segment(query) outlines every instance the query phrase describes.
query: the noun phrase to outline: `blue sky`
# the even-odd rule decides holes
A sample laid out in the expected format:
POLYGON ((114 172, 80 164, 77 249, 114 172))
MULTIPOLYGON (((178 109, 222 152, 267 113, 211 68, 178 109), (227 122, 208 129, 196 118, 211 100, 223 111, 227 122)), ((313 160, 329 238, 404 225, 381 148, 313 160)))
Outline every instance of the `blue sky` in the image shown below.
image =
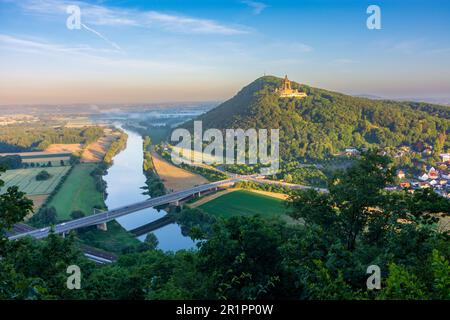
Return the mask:
POLYGON ((44 103, 138 103, 168 101, 224 100, 235 94, 241 87, 265 73, 280 76, 287 74, 293 80, 315 86, 352 94, 370 94, 387 97, 441 98, 450 96, 450 1, 441 0, 419 1, 388 0, 384 1, 317 0, 313 1, 218 0, 80 1, 48 0, 0 0, 0 104, 44 103), (377 4, 381 10, 381 30, 369 30, 366 26, 367 6, 377 4), (82 29, 70 31, 66 26, 68 4, 80 6, 82 29))

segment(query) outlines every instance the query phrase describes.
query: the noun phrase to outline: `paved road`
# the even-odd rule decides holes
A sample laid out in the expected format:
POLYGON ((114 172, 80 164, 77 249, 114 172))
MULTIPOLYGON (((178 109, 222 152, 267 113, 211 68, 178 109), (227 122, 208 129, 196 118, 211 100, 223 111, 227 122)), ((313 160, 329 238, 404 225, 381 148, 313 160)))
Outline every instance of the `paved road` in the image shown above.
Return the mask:
MULTIPOLYGON (((117 256, 111 253, 102 251, 96 248, 86 245, 82 244, 81 247, 84 255, 89 259, 95 262, 103 264, 105 263, 109 263, 113 262, 117 260, 117 256)), ((14 225, 11 233, 7 233, 8 237, 18 234, 32 231, 37 229, 30 226, 26 225, 22 223, 17 223, 19 224, 14 225)))
MULTIPOLYGON (((54 226, 54 232, 58 234, 68 232, 83 227, 101 224, 115 219, 128 214, 148 208, 175 202, 183 199, 196 193, 205 191, 220 187, 231 185, 241 180, 242 179, 236 178, 228 179, 211 183, 184 190, 171 193, 158 197, 152 198, 147 200, 100 213, 62 223, 54 226)), ((44 238, 48 236, 50 230, 50 226, 45 228, 29 231, 14 235, 9 237, 10 240, 18 239, 27 236, 31 236, 38 239, 44 238)))
MULTIPOLYGON (((171 193, 158 197, 152 198, 147 200, 100 213, 62 223, 54 226, 54 232, 58 234, 65 233, 80 228, 105 223, 125 215, 148 208, 176 202, 197 193, 211 190, 215 188, 229 186, 240 181, 250 181, 258 183, 281 185, 293 189, 315 189, 322 192, 328 192, 327 189, 313 187, 263 179, 258 179, 258 175, 251 175, 247 176, 234 174, 230 174, 231 178, 171 193)), ((26 231, 10 236, 9 239, 13 240, 28 236, 39 239, 47 237, 51 228, 46 226, 45 228, 26 231)))
POLYGON ((301 190, 312 189, 316 190, 320 192, 328 192, 328 189, 315 187, 302 185, 289 183, 278 181, 262 179, 258 179, 254 177, 247 177, 245 180, 263 184, 271 184, 278 185, 292 189, 301 190))

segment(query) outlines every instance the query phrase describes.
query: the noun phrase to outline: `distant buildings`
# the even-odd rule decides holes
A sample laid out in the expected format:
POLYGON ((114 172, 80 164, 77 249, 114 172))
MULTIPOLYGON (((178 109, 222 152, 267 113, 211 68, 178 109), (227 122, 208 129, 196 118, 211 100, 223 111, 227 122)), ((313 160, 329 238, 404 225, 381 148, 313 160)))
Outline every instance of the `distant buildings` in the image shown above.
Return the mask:
POLYGON ((442 162, 446 162, 450 163, 450 153, 442 153, 444 154, 440 154, 440 156, 442 160, 442 162))
POLYGON ((345 155, 350 156, 355 156, 360 154, 360 151, 358 149, 354 148, 346 148, 345 151, 345 155))
POLYGON ((401 188, 410 188, 411 186, 412 185, 408 182, 401 182, 400 185, 401 188))
POLYGON ((429 179, 436 179, 440 176, 438 176, 438 171, 433 167, 432 166, 428 172, 428 175, 429 179))
MULTIPOLYGON (((409 156, 411 161, 402 168, 399 169, 395 174, 398 179, 395 185, 390 185, 385 188, 387 190, 406 190, 413 194, 416 190, 429 188, 443 197, 450 198, 450 153, 444 153, 440 154, 442 161, 435 161, 429 158, 432 153, 433 147, 420 142, 410 146, 405 145, 397 148, 381 148, 377 151, 380 155, 387 156, 394 158, 398 158, 404 156, 409 156), (434 166, 426 165, 431 162, 434 166)), ((335 155, 342 156, 355 157, 361 154, 363 149, 353 147, 349 147, 335 155)))
POLYGON ((307 94, 303 92, 301 92, 296 89, 292 89, 290 80, 288 79, 286 74, 281 87, 276 89, 275 92, 278 93, 280 97, 285 98, 294 97, 299 98, 303 98, 307 96, 307 94))
POLYGON ((404 171, 403 170, 399 170, 397 173, 397 177, 400 179, 404 179, 406 176, 404 171))

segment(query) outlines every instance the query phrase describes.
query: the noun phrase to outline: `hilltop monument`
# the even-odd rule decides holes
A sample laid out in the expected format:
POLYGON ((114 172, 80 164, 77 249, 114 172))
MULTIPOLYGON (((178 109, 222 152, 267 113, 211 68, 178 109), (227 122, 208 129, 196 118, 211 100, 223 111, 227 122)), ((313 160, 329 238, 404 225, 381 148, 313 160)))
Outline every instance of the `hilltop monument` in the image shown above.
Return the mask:
POLYGON ((307 94, 303 92, 301 92, 296 89, 292 89, 291 87, 291 83, 287 76, 286 74, 283 80, 282 86, 281 87, 276 89, 275 92, 279 94, 280 97, 285 98, 294 97, 299 98, 303 98, 307 96, 307 94))

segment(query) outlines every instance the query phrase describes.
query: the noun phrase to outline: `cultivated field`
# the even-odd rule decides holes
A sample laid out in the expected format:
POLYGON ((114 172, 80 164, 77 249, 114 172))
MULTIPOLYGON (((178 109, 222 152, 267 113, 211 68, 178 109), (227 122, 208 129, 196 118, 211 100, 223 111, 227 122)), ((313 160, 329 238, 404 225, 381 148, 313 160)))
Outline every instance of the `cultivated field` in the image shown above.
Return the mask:
MULTIPOLYGON (((243 190, 244 189, 236 188, 227 188, 229 189, 225 189, 203 196, 195 202, 186 204, 187 206, 191 208, 195 208, 200 206, 213 200, 229 193, 234 192, 239 190, 243 190)), ((258 194, 260 194, 274 198, 282 200, 286 200, 290 197, 289 196, 285 194, 271 192, 267 191, 257 190, 246 190, 258 194)))
POLYGON ((226 218, 233 216, 248 216, 259 215, 267 218, 284 215, 287 210, 285 206, 285 201, 272 197, 256 193, 246 190, 238 190, 233 192, 227 193, 199 206, 199 208, 211 214, 226 218))
POLYGON ((48 148, 53 147, 48 151, 29 152, 15 153, 0 153, 0 156, 17 155, 21 157, 23 163, 29 163, 27 164, 35 163, 46 164, 49 162, 51 162, 53 166, 60 166, 60 160, 64 161, 66 164, 70 159, 70 154, 73 153, 69 150, 63 150, 63 145, 52 145, 48 148))
POLYGON ((74 153, 80 150, 81 150, 81 144, 50 144, 45 150, 45 152, 54 153, 63 153, 67 152, 74 153))
POLYGON ((36 158, 30 158, 24 159, 23 158, 22 163, 29 163, 29 164, 33 163, 46 164, 49 162, 51 162, 53 166, 54 165, 59 166, 61 160, 65 162, 67 164, 68 161, 69 163, 70 157, 68 156, 64 157, 56 157, 36 158))
POLYGON ((9 186, 18 186, 20 191, 24 192, 28 195, 47 195, 51 193, 59 182, 62 177, 66 174, 70 167, 62 167, 33 168, 25 169, 8 170, 1 175, 1 179, 5 181, 5 184, 0 191, 0 193, 4 193, 9 186), (37 181, 36 176, 41 170, 46 170, 51 176, 48 180, 42 181, 37 181))
POLYGON ((204 184, 209 182, 205 178, 197 174, 192 173, 188 171, 177 167, 171 164, 165 160, 155 152, 152 152, 152 157, 155 168, 158 175, 161 179, 165 186, 167 190, 171 190, 175 191, 190 188, 199 185, 204 184))
POLYGON ((81 162, 86 163, 99 162, 103 161, 104 157, 110 146, 113 141, 117 138, 117 134, 112 132, 112 130, 108 128, 104 130, 105 135, 97 141, 87 145, 82 155, 81 162))
POLYGON ((71 211, 79 210, 83 211, 87 216, 93 213, 93 207, 96 206, 102 207, 103 203, 103 195, 96 189, 93 177, 90 174, 97 164, 80 164, 75 166, 65 181, 65 182, 53 198, 48 205, 48 207, 54 206, 57 211, 59 220, 69 220, 71 211))
POLYGON ((44 204, 46 200, 49 196, 48 194, 43 194, 45 195, 27 195, 27 199, 28 198, 33 201, 33 204, 34 212, 38 212, 36 211, 44 204))

